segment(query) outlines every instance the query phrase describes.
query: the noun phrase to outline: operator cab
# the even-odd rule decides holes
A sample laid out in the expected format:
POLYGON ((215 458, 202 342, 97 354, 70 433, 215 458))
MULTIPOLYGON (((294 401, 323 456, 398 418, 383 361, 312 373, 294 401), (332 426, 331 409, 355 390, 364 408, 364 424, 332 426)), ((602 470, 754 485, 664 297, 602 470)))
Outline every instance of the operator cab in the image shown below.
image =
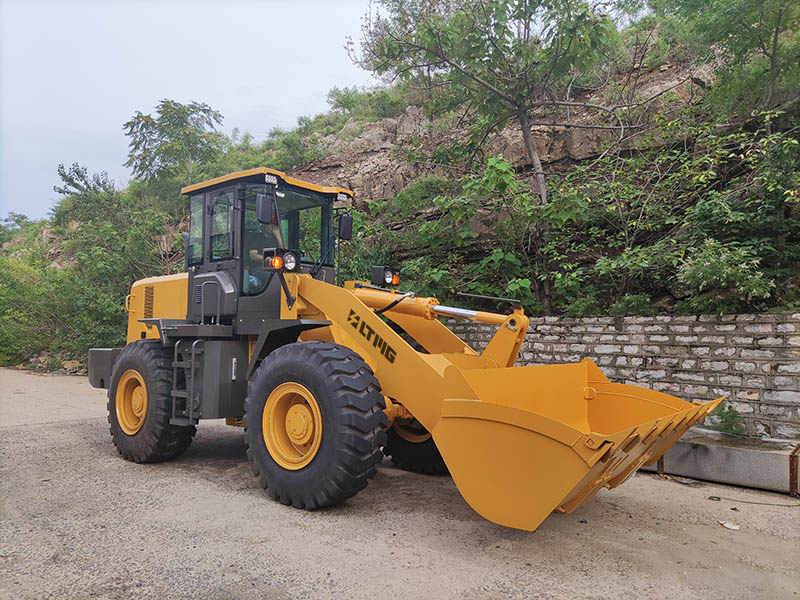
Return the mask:
POLYGON ((290 177, 281 172, 266 168, 257 168, 235 173, 183 188, 181 193, 189 195, 190 228, 186 243, 186 270, 189 275, 189 304, 187 317, 190 321, 233 324, 239 333, 248 333, 259 326, 263 317, 280 318, 280 284, 274 272, 265 267, 263 250, 273 248, 296 250, 300 256, 299 271, 333 284, 336 243, 334 217, 347 218, 339 227, 340 238, 352 219, 333 204, 352 201, 353 193, 348 189, 321 186, 290 177), (259 214, 260 204, 270 203, 269 210, 259 214))

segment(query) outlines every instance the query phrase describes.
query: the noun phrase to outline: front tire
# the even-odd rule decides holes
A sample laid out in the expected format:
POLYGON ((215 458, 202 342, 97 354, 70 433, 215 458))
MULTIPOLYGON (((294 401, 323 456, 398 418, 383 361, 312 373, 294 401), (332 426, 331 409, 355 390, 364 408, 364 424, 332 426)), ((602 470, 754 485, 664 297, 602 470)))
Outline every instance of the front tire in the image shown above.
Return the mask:
POLYGON ((247 455, 260 482, 273 499, 298 508, 313 509, 339 504, 365 487, 382 458, 380 449, 386 438, 381 428, 386 426, 385 404, 379 384, 370 368, 361 357, 346 347, 328 342, 310 341, 290 344, 277 349, 264 359, 251 378, 244 406, 244 432, 247 455))
POLYGON ((123 348, 114 364, 108 395, 108 418, 112 440, 119 454, 127 460, 139 463, 159 462, 173 458, 183 453, 191 443, 196 430, 194 426, 177 426, 169 424, 172 402, 171 396, 172 382, 171 353, 157 341, 134 341, 123 348))

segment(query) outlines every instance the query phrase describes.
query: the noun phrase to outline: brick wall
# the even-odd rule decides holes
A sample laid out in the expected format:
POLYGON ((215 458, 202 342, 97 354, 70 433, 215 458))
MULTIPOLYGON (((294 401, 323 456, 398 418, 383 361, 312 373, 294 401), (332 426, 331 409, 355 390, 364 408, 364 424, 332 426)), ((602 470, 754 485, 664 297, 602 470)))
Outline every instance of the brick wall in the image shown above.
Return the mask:
MULTIPOLYGON (((534 317, 517 361, 517 365, 542 364, 578 361, 585 357, 591 357, 611 380, 653 388, 689 400, 704 400, 725 396, 740 416, 746 435, 800 440, 800 313, 765 314, 631 317, 590 317, 584 318, 534 317)), ((476 349, 482 350, 495 331, 495 326, 452 320, 447 325, 476 349)))

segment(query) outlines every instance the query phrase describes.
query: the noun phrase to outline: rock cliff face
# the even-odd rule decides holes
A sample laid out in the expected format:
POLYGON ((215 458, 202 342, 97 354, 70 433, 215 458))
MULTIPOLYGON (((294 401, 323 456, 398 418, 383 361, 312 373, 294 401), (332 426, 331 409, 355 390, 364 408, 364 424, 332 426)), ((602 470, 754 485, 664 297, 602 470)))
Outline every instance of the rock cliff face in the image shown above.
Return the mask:
MULTIPOLYGON (((410 163, 405 156, 413 142, 429 149, 437 145, 450 142, 465 134, 456 128, 444 132, 436 130, 419 107, 411 106, 400 116, 365 125, 349 122, 340 133, 323 140, 329 154, 326 158, 294 169, 292 175, 315 183, 339 185, 353 190, 356 196, 356 205, 362 207, 371 202, 392 197, 400 191, 414 178, 423 174, 447 175, 442 167, 421 163, 410 163)), ((586 127, 608 121, 608 113, 580 109, 570 115, 570 123, 580 126, 538 125, 532 127, 532 133, 545 170, 556 170, 557 165, 593 158, 621 136, 619 130, 586 127)), ((704 86, 710 78, 710 73, 700 73, 685 66, 666 64, 652 70, 639 72, 637 85, 638 97, 659 96, 643 115, 663 107, 665 103, 689 103, 701 82, 704 86)), ((525 171, 530 165, 524 150, 521 130, 513 119, 504 129, 490 138, 486 146, 487 154, 504 157, 519 171, 525 171)), ((583 98, 586 103, 610 105, 614 103, 607 87, 583 98)), ((564 122, 565 114, 544 116, 543 122, 564 122)), ((636 132, 635 128, 624 131, 626 137, 636 132)), ((630 145, 630 138, 622 144, 630 145)))
POLYGON ((426 136, 426 119, 421 108, 410 105, 402 115, 361 126, 355 123, 347 123, 338 136, 330 136, 322 141, 330 154, 326 158, 294 169, 291 175, 319 184, 337 185, 351 189, 355 192, 357 205, 391 197, 404 188, 422 170, 413 167, 403 158, 402 149, 408 145, 414 137, 426 136))
MULTIPOLYGON (((62 243, 61 239, 49 223, 44 223, 39 231, 30 241, 30 245, 35 247, 44 249, 50 267, 57 268, 62 268, 66 266, 73 266, 76 261, 72 258, 65 257, 62 251, 62 243)), ((29 240, 22 236, 11 239, 0 246, 0 255, 4 255, 13 258, 18 258, 29 250, 29 240)))

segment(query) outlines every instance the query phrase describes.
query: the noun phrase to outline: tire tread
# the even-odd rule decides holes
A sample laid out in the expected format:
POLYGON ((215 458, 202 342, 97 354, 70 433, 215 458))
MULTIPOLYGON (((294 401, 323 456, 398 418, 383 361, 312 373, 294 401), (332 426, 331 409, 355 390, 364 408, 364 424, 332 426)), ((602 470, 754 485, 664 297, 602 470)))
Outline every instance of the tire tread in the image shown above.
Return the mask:
POLYGON ((346 347, 328 342, 310 341, 290 344, 277 349, 264 359, 252 377, 245 402, 245 441, 248 457, 261 485, 274 500, 299 508, 316 509, 339 504, 365 487, 369 479, 373 477, 382 458, 381 448, 386 438, 383 429, 387 422, 384 399, 380 392, 380 386, 371 369, 358 354, 346 347), (263 406, 256 401, 259 382, 271 374, 275 365, 282 362, 309 365, 325 381, 337 418, 337 427, 341 445, 333 450, 336 454, 335 466, 315 481, 314 489, 299 490, 278 480, 257 459, 257 453, 268 454, 258 431, 250 431, 260 423, 263 406))

